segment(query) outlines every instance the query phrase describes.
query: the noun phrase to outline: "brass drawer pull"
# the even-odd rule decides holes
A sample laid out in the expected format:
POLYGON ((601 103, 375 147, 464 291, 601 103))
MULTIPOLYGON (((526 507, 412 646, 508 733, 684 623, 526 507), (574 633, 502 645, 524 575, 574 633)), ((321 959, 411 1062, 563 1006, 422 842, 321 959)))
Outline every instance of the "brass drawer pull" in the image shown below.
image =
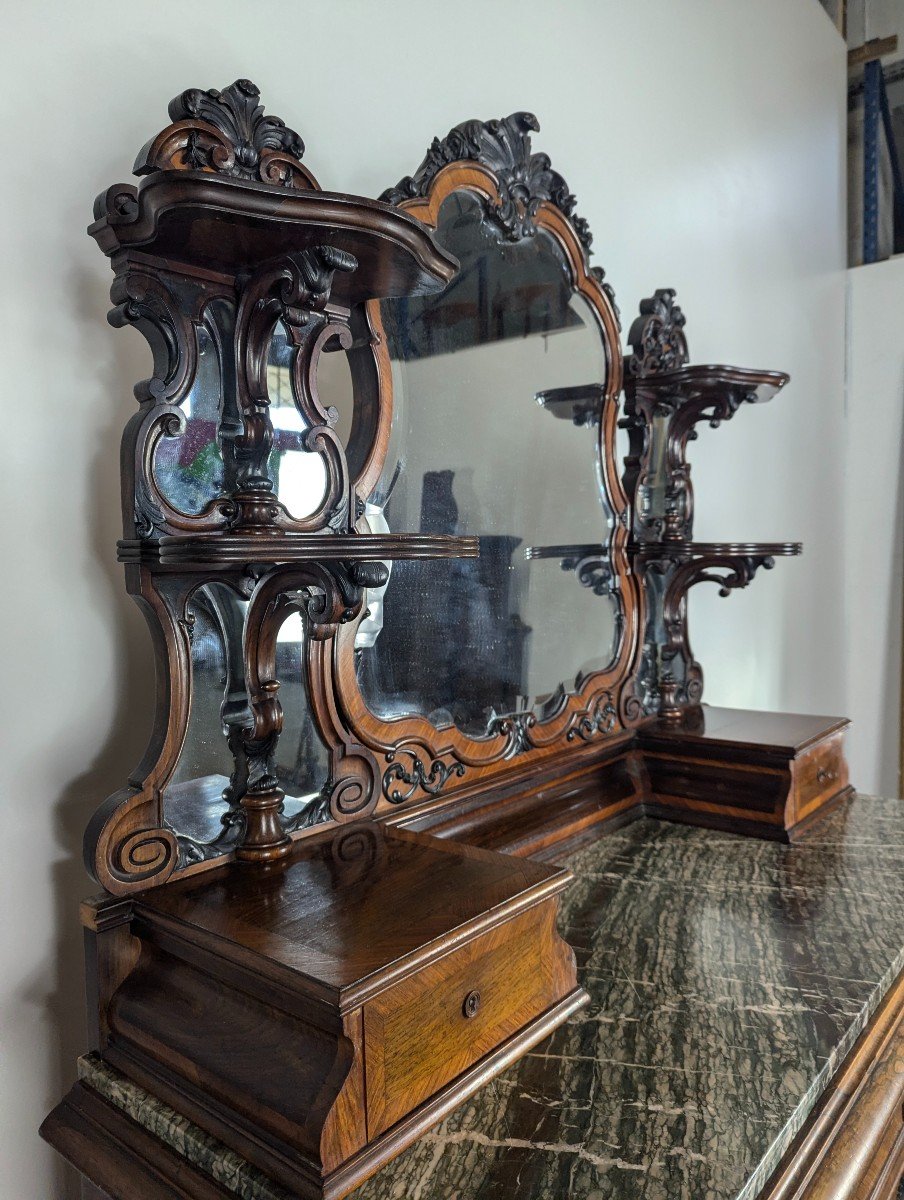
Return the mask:
POLYGON ((818 782, 821 783, 833 782, 837 780, 838 776, 837 771, 822 767, 818 769, 816 777, 818 782))
POLYGON ((473 990, 467 994, 463 1002, 462 1008, 463 1016, 467 1019, 473 1018, 477 1013, 481 1004, 481 997, 479 991, 473 990))

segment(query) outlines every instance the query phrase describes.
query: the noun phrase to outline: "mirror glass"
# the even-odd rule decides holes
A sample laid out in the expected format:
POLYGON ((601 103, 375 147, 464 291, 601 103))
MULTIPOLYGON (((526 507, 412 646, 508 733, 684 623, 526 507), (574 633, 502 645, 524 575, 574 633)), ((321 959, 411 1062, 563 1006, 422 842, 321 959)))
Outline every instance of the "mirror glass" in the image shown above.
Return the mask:
MULTIPOLYGON (((228 586, 210 583, 202 586, 192 596, 192 703, 186 738, 178 764, 164 794, 165 823, 182 839, 181 850, 186 861, 229 849, 237 832, 233 821, 222 821, 230 806, 224 797, 233 771, 233 758, 227 740, 228 726, 246 724, 250 718, 242 658, 242 640, 247 604, 228 586)), ((278 632, 276 668, 284 722, 275 757, 276 778, 285 795, 282 818, 290 831, 317 823, 329 814, 323 794, 328 775, 328 753, 312 720, 303 671, 304 629, 299 612, 289 613, 278 632)))
MULTIPOLYGON (((325 461, 316 450, 306 450, 303 439, 310 426, 295 404, 292 388, 292 369, 294 350, 288 331, 282 322, 277 322, 271 341, 267 369, 267 380, 274 439, 269 462, 269 472, 279 498, 293 517, 302 518, 313 514, 322 504, 327 484, 325 461)), ((339 348, 323 350, 317 365, 317 387, 320 401, 325 408, 335 408, 337 418, 334 427, 344 446, 350 429, 353 406, 353 387, 346 353, 339 348)))
MULTIPOLYGON (((220 436, 232 436, 241 429, 241 419, 236 408, 233 355, 234 345, 234 315, 231 305, 218 298, 205 305, 204 322, 194 324, 198 354, 195 377, 182 405, 182 427, 169 429, 156 445, 153 470, 159 491, 173 508, 187 515, 197 515, 222 493, 224 470, 220 436)), ((268 468, 278 496, 293 517, 304 518, 317 511, 323 501, 327 480, 325 464, 317 450, 306 450, 303 439, 310 426, 295 405, 292 389, 293 346, 286 326, 278 321, 271 338, 266 374, 274 436, 268 468)), ((335 430, 345 446, 350 432, 354 405, 352 377, 346 353, 334 338, 321 354, 317 366, 317 387, 322 406, 335 410, 335 430)), ((189 288, 184 296, 187 304, 193 297, 189 288)))
POLYGON ((183 423, 181 430, 173 430, 173 436, 163 436, 157 444, 154 459, 154 473, 158 488, 168 503, 178 511, 190 515, 197 515, 220 494, 223 477, 223 461, 218 440, 221 381, 220 365, 214 341, 205 325, 199 324, 195 326, 198 353, 196 373, 190 390, 182 403, 183 423))
POLYGON ((592 306, 573 290, 562 250, 544 229, 515 243, 503 242, 485 218, 480 200, 458 191, 442 204, 437 239, 461 261, 461 272, 441 295, 384 302, 381 311, 393 372, 393 425, 384 470, 367 510, 372 528, 481 536, 479 560, 395 563, 381 596, 368 598, 369 613, 357 637, 359 683, 372 712, 384 718, 420 713, 441 728, 453 724, 473 737, 491 733, 501 717, 526 710, 547 716, 584 675, 609 666, 617 650, 619 608, 604 571, 613 518, 601 489, 598 468, 599 411, 577 414, 573 404, 540 404, 538 392, 604 384, 606 369, 602 338, 592 306), (591 586, 576 565, 593 548, 603 563, 591 586))

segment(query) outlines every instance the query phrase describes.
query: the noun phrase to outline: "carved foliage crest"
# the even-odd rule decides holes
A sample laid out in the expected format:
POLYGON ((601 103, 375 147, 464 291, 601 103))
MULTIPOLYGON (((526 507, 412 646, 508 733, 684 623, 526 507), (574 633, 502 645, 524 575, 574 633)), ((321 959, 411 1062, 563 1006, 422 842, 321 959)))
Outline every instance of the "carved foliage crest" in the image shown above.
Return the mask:
POLYGON ((563 177, 553 169, 548 155, 531 151, 531 133, 540 130, 537 118, 530 112, 517 112, 505 118, 486 122, 471 119, 456 126, 442 139, 435 138, 418 170, 382 194, 381 199, 393 204, 399 204, 408 199, 425 196, 438 172, 451 163, 462 160, 479 162, 494 172, 499 180, 500 202, 487 205, 489 218, 507 240, 516 241, 535 233, 534 219, 540 204, 545 201, 553 204, 570 220, 585 250, 589 251, 593 236, 585 219, 575 216, 576 200, 563 177))
POLYGON ((173 123, 148 143, 139 154, 134 169, 136 174, 145 175, 160 170, 193 170, 210 172, 235 179, 304 188, 317 187, 313 178, 301 162, 305 147, 300 135, 275 116, 266 114, 259 101, 260 91, 249 79, 239 79, 223 90, 190 88, 171 101, 168 110, 173 123))
POLYGON ((673 288, 656 289, 653 296, 643 300, 640 305, 639 315, 631 325, 628 338, 633 353, 628 357, 626 365, 629 374, 640 377, 676 370, 688 362, 688 347, 684 332, 686 319, 681 309, 675 302, 676 293, 673 288))

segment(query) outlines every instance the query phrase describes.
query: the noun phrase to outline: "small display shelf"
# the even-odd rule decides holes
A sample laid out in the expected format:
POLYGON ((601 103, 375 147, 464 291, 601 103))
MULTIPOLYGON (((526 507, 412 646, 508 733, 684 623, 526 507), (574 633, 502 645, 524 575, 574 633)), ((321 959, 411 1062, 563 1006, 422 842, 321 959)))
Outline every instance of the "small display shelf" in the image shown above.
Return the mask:
MULTIPOLYGON (((255 84, 241 79, 221 91, 189 88, 169 104, 170 124, 144 146, 133 168, 140 182, 110 186, 96 201, 90 234, 109 258, 114 272, 112 325, 133 325, 148 339, 154 356, 152 377, 134 389, 140 407, 124 431, 121 456, 124 529, 118 548, 129 590, 148 614, 158 651, 161 700, 150 748, 128 786, 101 806, 86 834, 86 861, 103 887, 120 894, 159 885, 189 866, 165 808, 170 784, 178 785, 193 712, 218 711, 206 736, 220 776, 229 773, 222 804, 232 837, 228 853, 248 863, 269 863, 288 854, 297 831, 285 814, 276 766, 283 726, 280 681, 296 683, 323 727, 332 719, 327 702, 316 705, 332 669, 330 646, 341 625, 354 621, 388 580, 391 560, 475 558, 479 543, 474 537, 370 532, 364 517, 368 487, 358 483, 337 429, 340 414, 317 390, 321 354, 348 351, 351 376, 377 335, 353 326, 352 309, 369 300, 440 292, 458 272, 458 261, 437 243, 426 225, 387 202, 323 191, 302 160, 304 142, 281 119, 265 113, 255 84), (294 514, 278 490, 284 454, 271 410, 277 406, 293 431, 293 452, 305 454, 325 482, 315 509, 294 514), (295 658, 279 652, 280 628, 290 612, 300 613, 304 632, 295 658), (215 641, 228 697, 206 695, 212 685, 201 655, 215 641)), ((382 765, 375 753, 356 745, 328 768, 317 819, 343 821, 368 815, 377 805, 382 765)), ((223 849, 213 843, 197 849, 202 864, 223 849)))
POLYGON ((637 685, 639 699, 645 712, 675 723, 702 701, 703 675, 690 650, 687 626, 687 595, 692 586, 705 582, 717 583, 722 597, 749 584, 759 568, 772 569, 777 558, 794 557, 802 552, 801 543, 701 542, 693 541, 693 491, 686 447, 697 438, 697 424, 705 422, 714 429, 733 417, 742 405, 768 402, 790 381, 784 372, 719 365, 689 365, 684 316, 671 289, 660 289, 640 304, 640 313, 628 332, 632 351, 625 361, 625 416, 620 423, 629 434, 629 453, 625 461, 624 485, 633 502, 633 523, 627 552, 643 584, 648 603, 642 662, 637 685))

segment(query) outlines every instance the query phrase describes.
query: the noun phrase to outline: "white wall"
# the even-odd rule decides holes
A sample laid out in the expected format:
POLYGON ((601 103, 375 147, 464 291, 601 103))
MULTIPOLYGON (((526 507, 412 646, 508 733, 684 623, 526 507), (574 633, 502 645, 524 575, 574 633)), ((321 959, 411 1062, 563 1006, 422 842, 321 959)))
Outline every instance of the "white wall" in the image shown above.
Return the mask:
POLYGON ((658 284, 678 287, 694 357, 789 369, 794 378, 786 397, 744 413, 717 434, 705 430, 693 449, 701 537, 800 536, 808 552, 727 602, 702 594, 693 604, 694 635, 713 701, 818 711, 843 709, 839 570, 844 240, 844 45, 814 0, 638 0, 575 0, 564 6, 525 0, 461 0, 445 7, 412 2, 202 2, 14 4, 6 0, 3 35, 8 116, 3 123, 2 326, 5 338, 3 502, 20 519, 6 538, 3 798, 5 806, 2 926, 3 1070, 0 1082, 1 1200, 70 1196, 60 1164, 36 1139, 36 1125, 69 1084, 83 1042, 78 898, 89 889, 78 860, 82 827, 95 804, 120 784, 142 750, 150 712, 151 658, 143 630, 125 597, 113 552, 118 530, 117 447, 120 428, 132 410, 131 385, 147 369, 147 352, 136 332, 113 332, 103 323, 110 270, 84 232, 96 192, 127 177, 134 152, 165 123, 168 99, 187 86, 222 86, 244 75, 260 83, 268 106, 303 132, 310 165, 326 187, 374 194, 416 166, 430 139, 462 119, 534 109, 544 126, 536 141, 565 172, 595 233, 595 247, 627 315, 658 284))
POLYGON ((885 795, 900 795, 899 762, 901 729, 902 581, 904 574, 904 481, 901 458, 904 453, 904 256, 849 271, 849 323, 846 410, 847 459, 843 580, 846 602, 844 643, 848 682, 848 710, 857 717, 848 745, 852 777, 860 789, 885 795))

